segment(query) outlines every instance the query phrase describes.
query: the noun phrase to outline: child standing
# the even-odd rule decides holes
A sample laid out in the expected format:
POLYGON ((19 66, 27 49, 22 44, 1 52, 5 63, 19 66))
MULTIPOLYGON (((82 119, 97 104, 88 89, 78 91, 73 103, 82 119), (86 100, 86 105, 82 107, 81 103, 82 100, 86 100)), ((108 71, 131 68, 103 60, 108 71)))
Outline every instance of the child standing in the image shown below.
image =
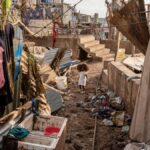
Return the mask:
POLYGON ((79 79, 78 83, 80 90, 82 90, 83 93, 85 90, 85 88, 87 80, 87 76, 88 66, 85 64, 80 64, 77 66, 77 70, 79 71, 79 79))

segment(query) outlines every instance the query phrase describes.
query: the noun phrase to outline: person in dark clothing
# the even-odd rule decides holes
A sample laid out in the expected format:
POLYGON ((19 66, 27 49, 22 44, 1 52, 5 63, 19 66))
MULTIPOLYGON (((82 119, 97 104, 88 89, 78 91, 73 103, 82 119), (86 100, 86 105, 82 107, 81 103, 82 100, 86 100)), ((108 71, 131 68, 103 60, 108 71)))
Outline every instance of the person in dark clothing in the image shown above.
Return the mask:
POLYGON ((7 24, 4 30, 0 30, 0 47, 3 48, 3 69, 5 81, 4 87, 0 88, 0 114, 4 113, 5 109, 4 109, 6 105, 7 105, 13 101, 14 91, 14 55, 13 46, 14 30, 12 25, 11 24, 7 24))

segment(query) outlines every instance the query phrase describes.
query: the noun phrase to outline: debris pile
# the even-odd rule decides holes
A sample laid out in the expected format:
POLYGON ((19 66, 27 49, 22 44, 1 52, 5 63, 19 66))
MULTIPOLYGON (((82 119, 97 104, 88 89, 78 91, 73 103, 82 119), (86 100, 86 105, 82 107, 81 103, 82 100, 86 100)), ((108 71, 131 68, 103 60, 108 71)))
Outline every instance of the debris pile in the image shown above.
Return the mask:
POLYGON ((120 98, 122 97, 115 97, 114 93, 109 91, 105 92, 101 90, 100 94, 97 95, 92 97, 92 99, 90 96, 90 101, 88 102, 84 102, 82 101, 76 104, 77 107, 81 107, 84 108, 85 111, 87 111, 91 112, 92 116, 95 116, 104 121, 102 121, 105 126, 110 126, 123 127, 122 130, 122 132, 127 132, 129 131, 129 127, 131 120, 131 116, 126 114, 125 105, 124 101, 120 98))

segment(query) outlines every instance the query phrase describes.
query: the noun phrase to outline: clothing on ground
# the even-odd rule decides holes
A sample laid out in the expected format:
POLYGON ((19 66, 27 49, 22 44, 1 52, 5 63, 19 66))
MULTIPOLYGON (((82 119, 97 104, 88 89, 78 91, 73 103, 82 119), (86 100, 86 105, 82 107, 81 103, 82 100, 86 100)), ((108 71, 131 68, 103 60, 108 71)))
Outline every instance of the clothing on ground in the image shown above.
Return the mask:
POLYGON ((4 86, 5 82, 4 74, 3 67, 3 51, 4 51, 2 47, 0 47, 0 88, 2 88, 4 86))

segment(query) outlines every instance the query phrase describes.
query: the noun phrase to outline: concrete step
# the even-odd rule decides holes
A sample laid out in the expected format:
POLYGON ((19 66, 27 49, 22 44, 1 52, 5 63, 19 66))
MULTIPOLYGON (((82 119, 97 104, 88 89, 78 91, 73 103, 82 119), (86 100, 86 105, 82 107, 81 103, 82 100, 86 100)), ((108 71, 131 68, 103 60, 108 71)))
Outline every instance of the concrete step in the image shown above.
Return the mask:
POLYGON ((95 39, 96 38, 92 35, 86 35, 84 36, 80 36, 79 39, 79 43, 82 44, 86 43, 87 42, 94 41, 95 39))
POLYGON ((103 44, 98 44, 87 48, 88 51, 91 52, 91 53, 101 49, 104 49, 105 47, 105 45, 103 44))
POLYGON ((96 57, 99 58, 100 61, 105 61, 107 59, 114 58, 115 56, 115 54, 107 54, 100 57, 96 57))
POLYGON ((94 40, 94 41, 87 42, 82 45, 86 48, 87 48, 92 46, 100 44, 99 43, 99 41, 98 40, 94 40))
POLYGON ((110 54, 110 49, 101 49, 103 50, 96 51, 95 54, 96 57, 100 57, 107 54, 110 54))

